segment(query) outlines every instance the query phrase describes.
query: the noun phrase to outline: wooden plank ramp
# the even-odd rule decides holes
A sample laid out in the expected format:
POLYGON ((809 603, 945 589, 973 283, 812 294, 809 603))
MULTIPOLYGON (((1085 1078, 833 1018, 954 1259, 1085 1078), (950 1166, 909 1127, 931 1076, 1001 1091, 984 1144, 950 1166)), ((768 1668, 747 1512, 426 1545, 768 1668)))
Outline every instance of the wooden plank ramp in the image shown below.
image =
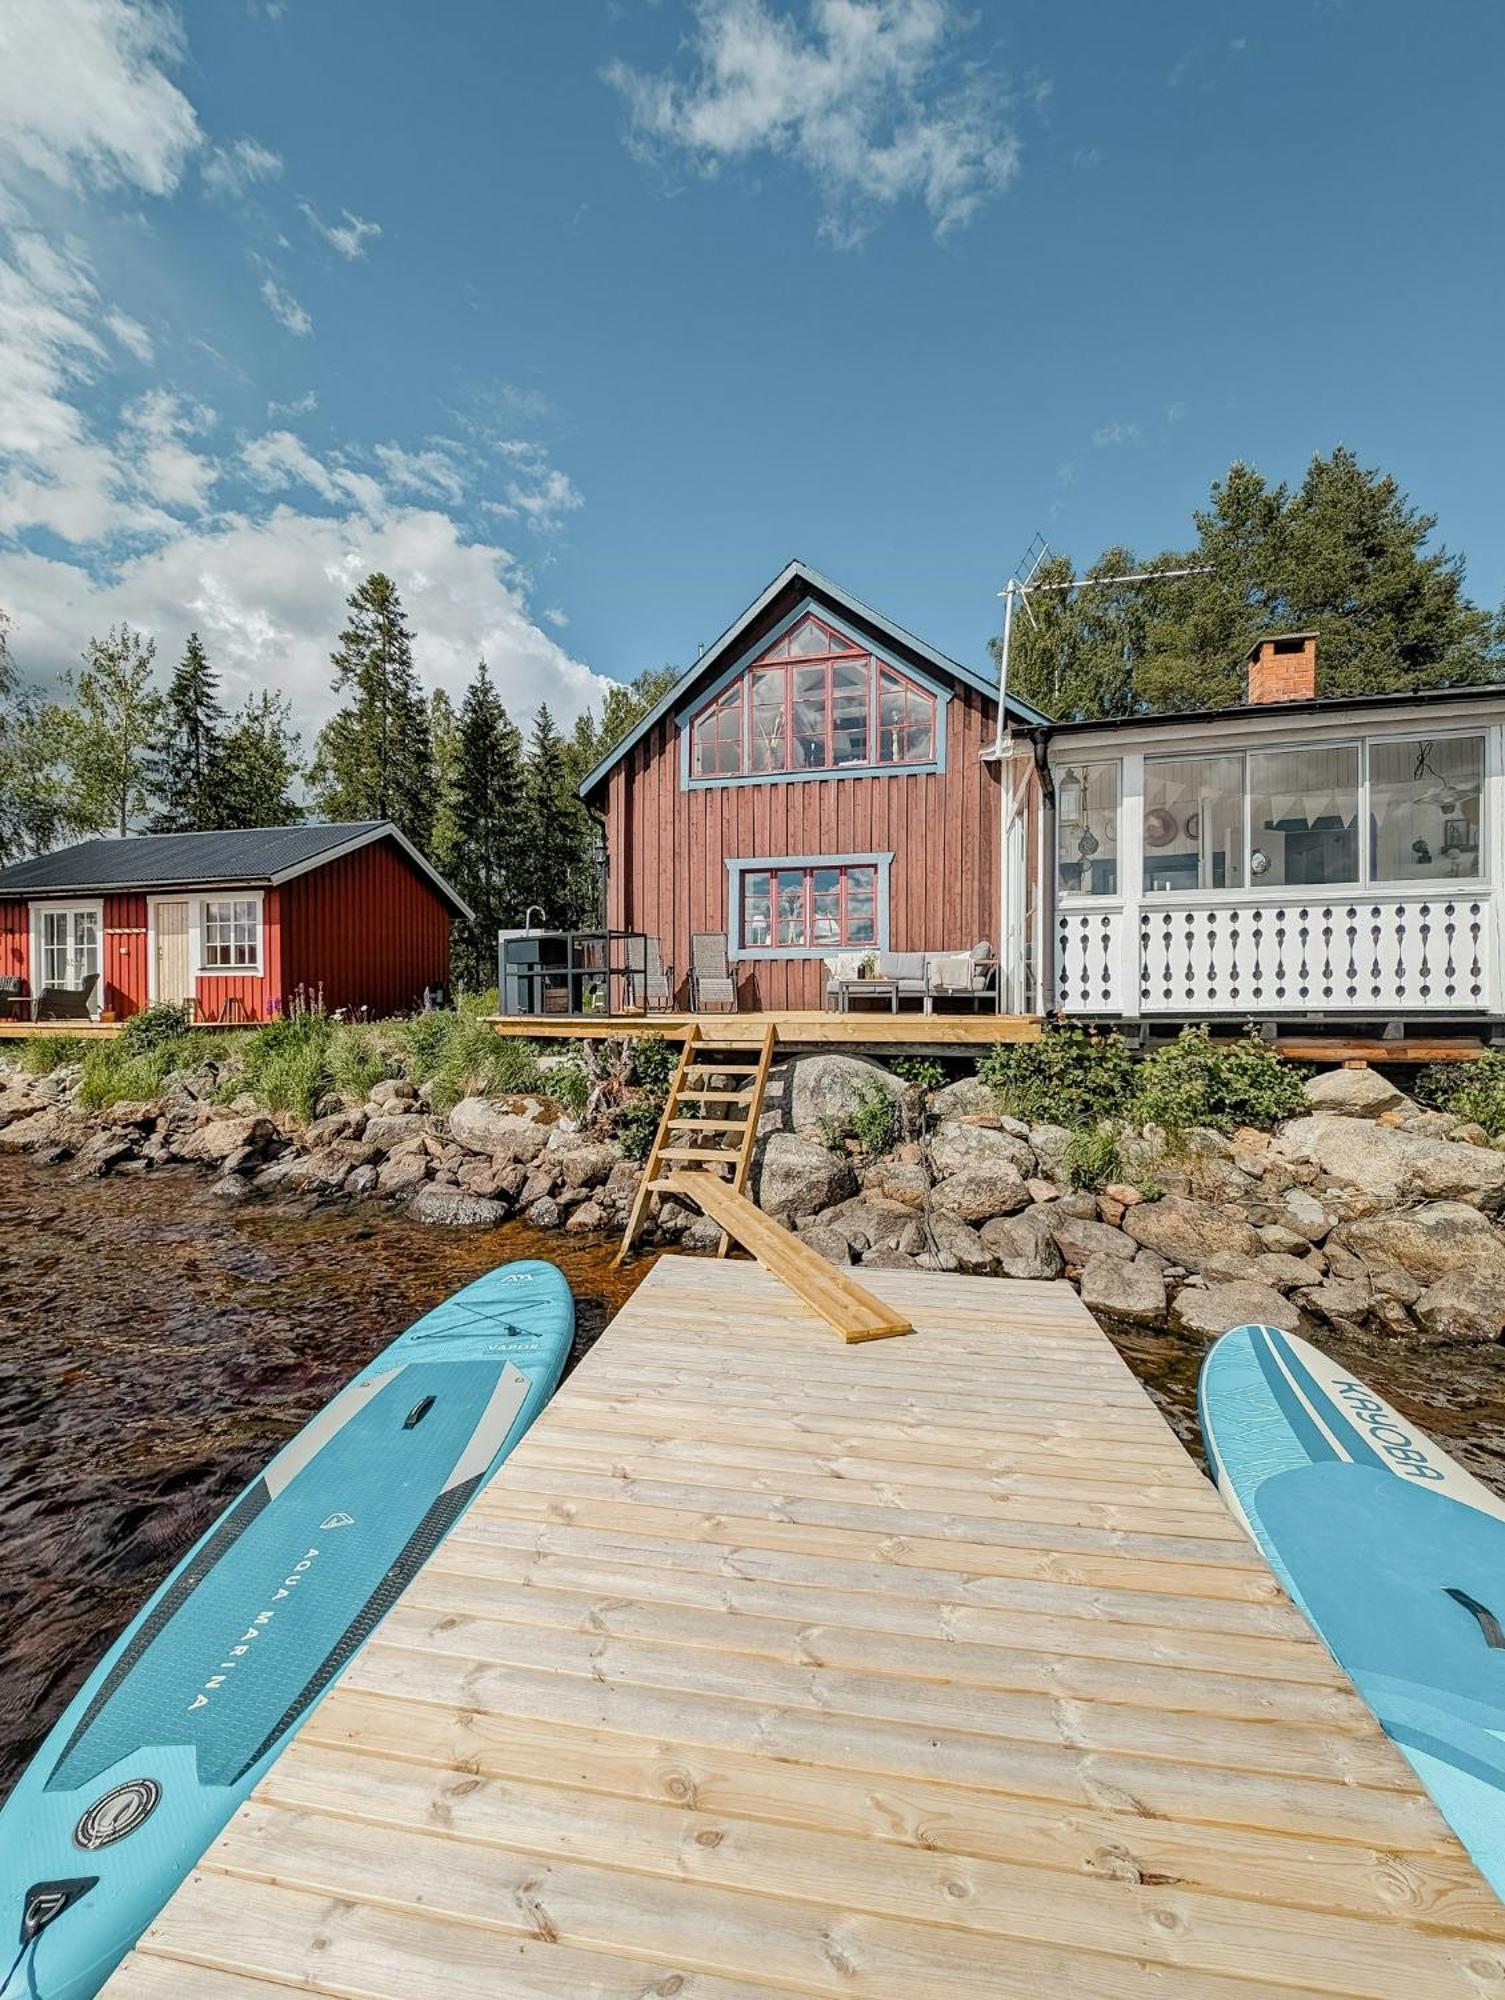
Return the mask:
POLYGON ((1498 2000, 1505 1995, 1505 1914, 1377 1726, 1069 1288, 920 1273, 865 1273, 913 1337, 842 1348, 780 1281, 753 1265, 677 1258, 660 1262, 109 1984, 111 2000, 270 2000, 286 1989, 363 1999, 766 2000, 777 1994, 888 2000, 1243 2000, 1259 1994, 1498 2000))

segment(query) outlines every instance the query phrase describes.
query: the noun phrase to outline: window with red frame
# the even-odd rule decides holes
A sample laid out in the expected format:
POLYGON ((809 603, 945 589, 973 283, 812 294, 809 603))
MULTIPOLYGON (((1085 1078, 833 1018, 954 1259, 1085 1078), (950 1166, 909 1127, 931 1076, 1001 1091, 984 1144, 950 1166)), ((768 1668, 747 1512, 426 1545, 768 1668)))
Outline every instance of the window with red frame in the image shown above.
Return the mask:
POLYGON ((818 618, 808 615, 693 719, 691 771, 695 778, 794 773, 922 764, 935 759, 936 698, 818 618))
POLYGON ((741 944, 743 949, 835 949, 844 946, 872 947, 877 945, 877 868, 872 863, 828 866, 792 866, 744 872, 741 879, 741 944))

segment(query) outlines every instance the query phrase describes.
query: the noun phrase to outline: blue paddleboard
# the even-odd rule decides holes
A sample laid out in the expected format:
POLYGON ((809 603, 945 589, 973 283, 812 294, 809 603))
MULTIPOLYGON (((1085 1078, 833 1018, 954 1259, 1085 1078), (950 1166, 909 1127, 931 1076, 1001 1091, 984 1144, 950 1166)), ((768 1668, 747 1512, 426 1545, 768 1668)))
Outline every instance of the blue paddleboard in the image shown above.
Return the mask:
POLYGON ((0 2000, 88 2000, 138 1937, 551 1396, 572 1346, 575 1312, 569 1287, 554 1265, 532 1259, 498 1267, 426 1315, 359 1373, 268 1466, 193 1548, 107 1653, 58 1722, 0 1813, 0 2000))
POLYGON ((1505 1898, 1505 1505, 1371 1390, 1306 1342, 1268 1326, 1242 1326, 1222 1336, 1203 1364, 1198 1409, 1210 1465, 1226 1501, 1408 1760, 1491 1886, 1505 1898))

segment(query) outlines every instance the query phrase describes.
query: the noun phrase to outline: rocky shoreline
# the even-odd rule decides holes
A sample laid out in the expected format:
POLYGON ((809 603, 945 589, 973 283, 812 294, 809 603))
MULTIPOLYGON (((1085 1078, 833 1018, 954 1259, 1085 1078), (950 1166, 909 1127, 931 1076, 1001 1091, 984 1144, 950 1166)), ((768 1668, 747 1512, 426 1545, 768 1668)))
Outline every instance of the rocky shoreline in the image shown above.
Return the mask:
MULTIPOLYGON (((1244 1321, 1436 1342, 1496 1342, 1505 1331, 1505 1150, 1478 1126, 1419 1106, 1375 1070, 1331 1069, 1306 1083, 1306 1112, 1267 1132, 1139 1129, 1119 1139, 1122 1178, 1098 1190, 1071 1186, 1066 1128, 1011 1119, 976 1077, 928 1091, 863 1058, 810 1053, 781 1064, 765 1104, 751 1190, 760 1204, 835 1263, 1072 1281, 1092 1311, 1116 1323, 1203 1336, 1244 1321), (890 1143, 874 1155, 851 1134, 876 1102, 890 1143)), ((642 1169, 543 1095, 463 1099, 442 1115, 424 1090, 398 1077, 376 1083, 359 1102, 326 1099, 307 1125, 238 1096, 213 1062, 169 1077, 159 1099, 89 1112, 78 1105, 76 1069, 35 1077, 0 1063, 0 1152, 25 1152, 83 1175, 139 1175, 174 1161, 199 1165, 226 1202, 276 1195, 396 1203, 419 1222, 482 1229, 514 1218, 579 1233, 620 1229, 642 1169)), ((662 1202, 658 1233, 696 1249, 717 1242, 715 1227, 681 1203, 662 1202)))

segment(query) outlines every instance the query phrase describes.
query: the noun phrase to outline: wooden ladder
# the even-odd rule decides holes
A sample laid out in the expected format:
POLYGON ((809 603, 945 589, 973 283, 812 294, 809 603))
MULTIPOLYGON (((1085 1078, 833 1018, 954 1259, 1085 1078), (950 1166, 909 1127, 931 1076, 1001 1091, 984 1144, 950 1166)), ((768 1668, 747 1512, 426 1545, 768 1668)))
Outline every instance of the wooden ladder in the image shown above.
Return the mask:
MULTIPOLYGON (((655 1195, 671 1191, 676 1173, 706 1173, 739 1192, 744 1189, 752 1161, 762 1103, 777 1042, 777 1027, 766 1025, 758 1039, 704 1041, 697 1023, 687 1031, 656 1136, 644 1167, 614 1264, 620 1265, 631 1252, 655 1195)), ((726 1257, 731 1237, 722 1228, 716 1256, 726 1257)))

